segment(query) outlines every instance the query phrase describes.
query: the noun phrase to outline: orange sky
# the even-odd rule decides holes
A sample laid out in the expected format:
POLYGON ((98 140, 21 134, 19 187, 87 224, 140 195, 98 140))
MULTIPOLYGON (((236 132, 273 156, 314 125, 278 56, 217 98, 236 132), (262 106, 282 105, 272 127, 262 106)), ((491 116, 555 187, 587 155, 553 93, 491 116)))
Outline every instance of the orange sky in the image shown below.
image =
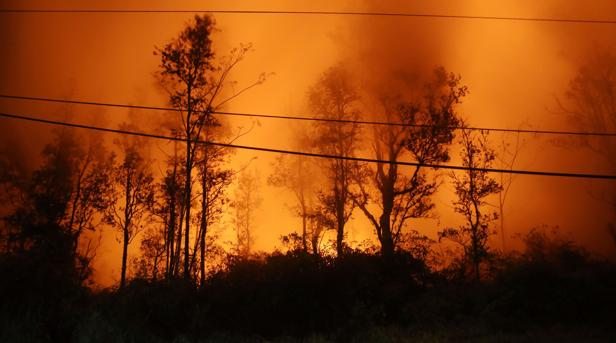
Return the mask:
MULTIPOLYGON (((305 96, 308 88, 326 68, 340 61, 353 65, 359 82, 370 82, 371 75, 443 65, 449 70, 460 74, 471 92, 459 110, 473 125, 516 128, 526 122, 532 128, 569 129, 563 119, 554 113, 556 96, 561 96, 582 60, 597 47, 615 47, 616 25, 597 25, 525 22, 377 17, 254 15, 223 14, 215 16, 220 32, 215 35, 216 50, 219 55, 242 42, 252 42, 255 49, 235 71, 233 77, 245 85, 263 72, 275 73, 266 83, 237 99, 226 110, 278 114, 306 114, 305 96)), ((165 98, 157 88, 154 76, 160 59, 151 52, 178 34, 192 14, 0 14, 2 56, 0 60, 0 93, 48 97, 64 97, 106 102, 165 105, 165 98)), ((201 1, 183 2, 137 1, 127 5, 121 1, 57 1, 52 8, 96 8, 313 10, 384 11, 504 16, 594 18, 604 19, 616 10, 613 1, 586 1, 583 6, 561 1, 442 1, 420 2, 390 1, 386 3, 367 1, 262 1, 258 3, 235 1, 201 1)), ((507 226, 520 233, 540 224, 558 225, 575 240, 605 255, 616 253, 605 228, 607 223, 614 220, 609 208, 589 195, 590 181, 522 176, 515 179, 507 207, 507 226)), ((522 169, 606 173, 611 172, 585 152, 560 148, 544 137, 529 136, 516 168, 522 169)), ((299 227, 300 221, 293 217, 287 207, 293 200, 290 192, 263 185, 264 200, 255 229, 257 249, 269 250, 279 245, 279 236, 299 227)), ((4 134, 0 142, 19 156, 36 156, 50 135, 48 128, 41 125, 12 123, 2 120, 0 124, 4 134)), ((260 119, 260 125, 237 143, 285 149, 293 148, 289 122, 260 119)), ((107 228, 96 264, 100 282, 108 284, 117 279, 120 246, 107 228)), ((73 120, 114 126, 128 117, 126 110, 73 107, 73 120)), ((422 221, 417 228, 433 236, 437 230, 460 221, 450 208, 451 190, 445 186, 436 200, 440 221, 422 221)), ((63 118, 60 106, 27 103, 1 99, 1 111, 63 118)), ((275 155, 238 150, 232 163, 236 167, 249 162, 266 178, 275 155)), ((350 239, 358 240, 374 235, 359 211, 351 223, 350 239)), ((1 8, 51 8, 45 1, 0 1, 1 8)), ((143 113, 138 116, 155 131, 161 113, 143 113)), ((235 120, 232 126, 249 126, 249 121, 235 120)), ((596 182, 597 187, 608 187, 609 182, 596 182)), ((497 143, 502 137, 495 134, 490 137, 497 143)), ((131 254, 139 245, 133 244, 131 254)))

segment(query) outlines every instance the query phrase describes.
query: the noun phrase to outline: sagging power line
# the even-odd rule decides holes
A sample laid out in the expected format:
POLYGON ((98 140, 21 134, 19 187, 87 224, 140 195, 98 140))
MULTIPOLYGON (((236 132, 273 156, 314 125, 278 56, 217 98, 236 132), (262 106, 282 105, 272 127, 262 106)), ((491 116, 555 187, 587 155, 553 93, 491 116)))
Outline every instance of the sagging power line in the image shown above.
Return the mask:
MULTIPOLYGON (((542 176, 595 179, 616 180, 616 175, 554 172, 548 171, 514 170, 488 168, 474 168, 452 165, 427 164, 423 163, 402 161, 393 161, 347 156, 339 156, 314 153, 250 146, 207 141, 195 139, 191 141, 197 144, 203 144, 231 148, 266 152, 311 157, 320 158, 346 160, 370 163, 387 164, 438 169, 461 170, 468 170, 492 173, 499 173, 542 176)), ((52 120, 21 115, 5 113, 0 113, 0 117, 54 125, 120 134, 145 137, 150 138, 173 141, 181 141, 186 142, 185 138, 133 131, 66 122, 52 120)))
POLYGON ((398 17, 421 18, 468 20, 511 21, 534 22, 559 23, 594 24, 616 24, 616 20, 602 19, 548 18, 550 17, 531 17, 497 16, 459 15, 451 14, 421 13, 385 12, 342 11, 295 11, 273 10, 178 10, 152 9, 0 9, 0 13, 54 13, 58 14, 65 13, 90 14, 163 14, 167 13, 172 14, 204 13, 209 14, 247 14, 270 15, 301 15, 316 16, 357 16, 398 17))
MULTIPOLYGON (((386 126, 413 127, 425 128, 436 127, 435 125, 419 124, 413 124, 394 122, 386 122, 362 120, 352 120, 297 116, 289 116, 266 114, 234 112, 222 111, 213 111, 209 113, 219 115, 260 118, 275 119, 305 121, 328 122, 345 124, 373 125, 386 126)), ((110 107, 144 110, 166 111, 179 112, 186 110, 171 107, 167 107, 143 105, 137 105, 113 103, 63 99, 22 96, 0 94, 0 98, 49 102, 80 105, 110 107)), ((534 134, 564 135, 587 136, 616 137, 616 132, 594 132, 572 131, 542 130, 497 128, 485 127, 447 126, 441 128, 456 130, 467 130, 491 132, 506 132, 511 133, 534 134)), ((206 111, 193 111, 197 113, 203 113, 206 111)))

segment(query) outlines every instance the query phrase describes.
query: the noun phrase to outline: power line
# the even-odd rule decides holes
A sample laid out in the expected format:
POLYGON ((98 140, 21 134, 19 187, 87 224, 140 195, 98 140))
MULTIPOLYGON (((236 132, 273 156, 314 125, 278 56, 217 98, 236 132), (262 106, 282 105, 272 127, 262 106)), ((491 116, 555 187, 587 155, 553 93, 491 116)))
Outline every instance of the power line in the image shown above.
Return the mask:
POLYGON ((124 9, 0 9, 0 13, 67 13, 90 14, 102 13, 127 14, 139 14, 172 13, 178 14, 193 13, 218 14, 254 14, 277 15, 298 15, 337 16, 341 15, 360 16, 397 17, 429 18, 467 20, 487 20, 541 22, 564 23, 593 24, 616 24, 616 20, 588 19, 577 19, 538 17, 491 16, 463 15, 453 15, 429 13, 376 12, 346 11, 293 11, 271 10, 188 10, 124 9))
MULTIPOLYGON (((201 144, 232 148, 283 154, 311 157, 354 161, 372 163, 388 164, 439 169, 462 170, 469 170, 493 173, 503 173, 525 175, 532 175, 556 177, 599 179, 616 180, 616 175, 554 172, 522 170, 513 170, 489 168, 471 168, 453 165, 448 165, 428 164, 415 162, 397 161, 392 162, 386 160, 365 158, 348 156, 340 156, 324 154, 277 149, 251 146, 223 143, 210 141, 196 140, 192 140, 196 144, 201 144)), ((29 121, 54 125, 127 135, 138 136, 164 140, 179 141, 187 141, 184 138, 148 133, 102 127, 58 121, 0 112, 0 117, 29 121)))
MULTIPOLYGON (((353 120, 322 118, 295 116, 289 116, 265 114, 218 111, 214 111, 210 113, 221 115, 260 118, 290 120, 327 122, 366 125, 395 126, 404 127, 418 127, 422 128, 431 127, 436 127, 436 125, 420 124, 411 124, 395 122, 387 122, 360 120, 353 120)), ((8 95, 0 94, 0 98, 23 100, 28 100, 81 105, 110 107, 136 109, 143 110, 168 111, 178 112, 182 110, 176 108, 155 106, 123 104, 76 100, 69 100, 48 98, 8 95)), ((513 133, 536 134, 565 135, 616 137, 616 132, 593 132, 571 131, 538 130, 524 129, 515 129, 480 127, 446 126, 444 128, 455 130, 468 130, 492 132, 504 132, 513 133)), ((194 111, 198 113, 204 113, 204 111, 194 111)))

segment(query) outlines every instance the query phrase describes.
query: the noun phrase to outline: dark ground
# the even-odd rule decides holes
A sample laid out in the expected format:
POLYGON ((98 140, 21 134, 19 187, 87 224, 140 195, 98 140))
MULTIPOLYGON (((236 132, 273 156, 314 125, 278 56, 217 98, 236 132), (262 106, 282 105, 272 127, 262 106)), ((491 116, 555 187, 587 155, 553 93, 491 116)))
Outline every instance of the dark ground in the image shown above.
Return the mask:
POLYGON ((512 255, 492 263, 481 282, 469 281, 459 267, 437 272, 429 270, 422 262, 402 253, 387 262, 378 256, 353 251, 340 260, 315 257, 301 252, 275 253, 256 260, 234 262, 225 270, 213 276, 200 288, 182 280, 155 280, 135 279, 123 290, 112 289, 94 293, 70 276, 69 268, 51 268, 49 262, 33 255, 3 255, 0 259, 0 289, 0 342, 333 342, 461 342, 607 342, 616 340, 616 269, 614 264, 595 258, 572 246, 563 246, 549 251, 528 251, 524 254, 512 255))

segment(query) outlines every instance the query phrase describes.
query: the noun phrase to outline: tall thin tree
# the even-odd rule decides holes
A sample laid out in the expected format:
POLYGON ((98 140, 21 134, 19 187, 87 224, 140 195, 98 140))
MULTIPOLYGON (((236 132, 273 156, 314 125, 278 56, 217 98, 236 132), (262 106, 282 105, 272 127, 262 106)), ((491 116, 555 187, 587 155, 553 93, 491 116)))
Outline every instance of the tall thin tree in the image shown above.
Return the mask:
MULTIPOLYGON (((351 194, 350 188, 354 173, 359 170, 359 164, 355 161, 339 159, 329 159, 322 164, 327 180, 326 186, 319 193, 318 198, 324 212, 320 214, 328 218, 325 222, 329 223, 336 232, 336 250, 338 258, 343 255, 344 247, 345 227, 351 216, 355 207, 351 194)), ((360 116, 355 106, 359 97, 349 71, 343 65, 339 64, 326 70, 309 92, 309 102, 310 110, 319 118, 339 120, 357 120, 360 116)), ((313 143, 316 151, 320 153, 338 156, 353 156, 358 147, 359 125, 354 123, 318 122, 314 125, 313 143)))
POLYGON ((186 144, 185 159, 184 209, 183 218, 185 222, 183 237, 184 241, 183 272, 185 278, 191 278, 190 265, 190 244, 191 230, 192 188, 193 180, 192 173, 195 163, 197 141, 201 136, 212 113, 247 90, 264 82, 266 75, 262 74, 251 84, 221 99, 231 70, 242 60, 247 52, 253 47, 249 44, 233 49, 229 55, 216 62, 211 37, 215 27, 215 23, 211 16, 206 15, 202 16, 196 15, 192 21, 187 24, 177 37, 160 49, 156 49, 155 53, 161 55, 160 76, 161 85, 168 91, 170 103, 180 112, 181 127, 186 144))
POLYGON ((452 173, 453 181, 457 198, 454 202, 454 210, 465 217, 465 223, 458 228, 448 228, 439 233, 440 238, 447 238, 461 245, 465 252, 465 258, 471 262, 473 274, 476 281, 480 281, 480 263, 488 257, 489 249, 487 242, 490 232, 488 228, 491 221, 498 219, 496 211, 484 209, 488 205, 487 198, 500 192, 503 188, 484 169, 490 168, 496 157, 495 151, 488 145, 487 134, 483 133, 476 135, 470 130, 463 130, 460 139, 462 165, 467 169, 461 173, 452 173))
POLYGON ((241 172, 239 177, 232 204, 235 211, 235 215, 234 219, 236 232, 237 244, 237 252, 238 256, 245 259, 249 257, 254 244, 254 229, 256 217, 256 213, 262 202, 262 198, 260 194, 260 181, 258 172, 247 169, 241 172))
MULTIPOLYGON (((308 247, 311 242, 313 232, 316 228, 312 224, 315 213, 315 192, 317 177, 313 161, 300 156, 295 156, 291 157, 285 156, 279 156, 273 166, 272 172, 268 178, 268 184, 278 187, 284 187, 291 191, 295 197, 295 204, 292 208, 295 214, 301 218, 301 246, 304 252, 308 252, 308 247)), ((317 252, 313 245, 313 252, 317 252)))
MULTIPOLYGON (((127 137, 117 141, 123 155, 123 161, 114 168, 113 179, 116 185, 116 201, 112 202, 107 212, 106 219, 109 224, 115 226, 122 234, 122 255, 120 289, 125 286, 126 278, 128 251, 128 246, 142 228, 142 221, 146 218, 154 200, 153 176, 148 169, 148 164, 143 155, 143 140, 135 137, 127 137)), ((125 124, 122 129, 131 129, 125 124)))

